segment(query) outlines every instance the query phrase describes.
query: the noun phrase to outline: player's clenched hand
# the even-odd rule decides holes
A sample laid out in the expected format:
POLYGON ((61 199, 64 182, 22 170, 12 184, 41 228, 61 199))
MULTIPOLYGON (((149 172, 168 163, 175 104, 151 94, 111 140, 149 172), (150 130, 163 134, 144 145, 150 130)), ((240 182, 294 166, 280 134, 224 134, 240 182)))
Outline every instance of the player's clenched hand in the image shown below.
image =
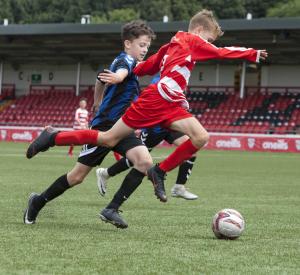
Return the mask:
POLYGON ((115 73, 107 69, 104 70, 104 71, 98 74, 98 76, 102 82, 109 84, 115 84, 119 83, 123 81, 123 79, 120 79, 120 77, 118 73, 115 73))
POLYGON ((268 56, 268 52, 264 49, 265 50, 261 50, 260 53, 260 60, 265 60, 268 56))

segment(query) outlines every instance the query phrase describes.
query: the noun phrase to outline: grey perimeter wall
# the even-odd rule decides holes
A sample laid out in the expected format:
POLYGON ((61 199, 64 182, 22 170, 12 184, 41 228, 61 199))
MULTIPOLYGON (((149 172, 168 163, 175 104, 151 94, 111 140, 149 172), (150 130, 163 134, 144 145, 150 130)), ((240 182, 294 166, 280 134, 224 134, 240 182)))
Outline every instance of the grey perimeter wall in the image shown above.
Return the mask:
MULTIPOLYGON (((11 64, 4 64, 3 69, 3 84, 15 84, 17 96, 27 93, 32 82, 32 75, 40 75, 39 84, 46 85, 76 85, 77 69, 77 64, 71 65, 52 65, 46 66, 42 64, 30 65, 22 65, 17 68, 13 68, 11 64)), ((246 86, 288 87, 300 87, 300 65, 273 65, 267 66, 267 65, 256 68, 248 64, 245 83, 246 86)), ((241 70, 241 65, 197 65, 192 73, 189 85, 210 86, 233 86, 238 84, 241 70)), ((94 85, 96 75, 96 71, 88 65, 81 65, 80 85, 94 85)), ((151 78, 147 77, 139 79, 142 85, 147 85, 151 78)))

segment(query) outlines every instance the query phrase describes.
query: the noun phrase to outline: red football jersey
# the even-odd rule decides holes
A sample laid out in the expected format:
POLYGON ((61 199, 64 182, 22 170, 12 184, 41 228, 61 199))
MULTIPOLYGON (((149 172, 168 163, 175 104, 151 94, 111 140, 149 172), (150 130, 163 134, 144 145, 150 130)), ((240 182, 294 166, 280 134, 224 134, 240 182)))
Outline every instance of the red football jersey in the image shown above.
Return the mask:
POLYGON ((161 47, 157 53, 151 56, 145 61, 138 64, 134 69, 134 73, 139 76, 148 75, 152 75, 160 71, 160 79, 157 84, 157 90, 163 98, 169 101, 176 102, 181 101, 184 108, 188 109, 188 103, 183 92, 186 88, 193 68, 197 61, 205 61, 211 59, 245 59, 254 62, 259 62, 260 51, 251 48, 235 47, 217 47, 206 40, 196 35, 186 32, 179 31, 171 40, 169 43, 161 47))
POLYGON ((82 129, 86 129, 88 125, 88 119, 89 119, 88 115, 88 111, 85 109, 78 108, 75 113, 75 118, 74 122, 73 129, 77 130, 82 129))

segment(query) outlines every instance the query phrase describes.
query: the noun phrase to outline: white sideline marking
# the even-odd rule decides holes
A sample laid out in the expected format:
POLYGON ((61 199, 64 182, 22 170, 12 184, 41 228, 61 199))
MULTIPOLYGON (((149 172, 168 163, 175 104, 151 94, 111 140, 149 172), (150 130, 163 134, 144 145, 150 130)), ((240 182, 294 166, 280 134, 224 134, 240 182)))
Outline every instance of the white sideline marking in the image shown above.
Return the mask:
MULTIPOLYGON (((272 152, 250 152, 251 153, 255 153, 254 156, 258 153, 258 154, 263 153, 264 157, 273 158, 299 158, 299 155, 293 153, 282 155, 282 153, 272 152)), ((34 158, 66 158, 71 160, 73 159, 74 161, 77 160, 77 155, 72 156, 74 157, 69 157, 66 153, 62 153, 60 154, 50 154, 52 155, 46 154, 40 154, 36 157, 34 158)), ((27 160, 25 154, 17 153, 1 153, 0 158, 3 157, 21 157, 25 159, 23 160, 27 160)), ((223 152, 216 153, 210 154, 205 154, 205 157, 224 157, 225 154, 230 152, 226 151, 225 151, 223 152)), ((168 157, 168 155, 159 156, 157 155, 152 155, 152 159, 164 159, 168 157)), ((229 157, 241 157, 241 154, 233 154, 229 157)), ((109 155, 105 158, 114 159, 115 159, 113 155, 109 155)), ((250 156, 249 152, 247 152, 246 151, 245 157, 249 158, 250 156)))
MULTIPOLYGON (((63 158, 73 159, 71 158, 75 159, 73 160, 77 159, 78 156, 74 155, 73 157, 69 157, 66 152, 66 154, 57 154, 45 155, 39 154, 38 158, 58 158, 56 157, 63 158)), ((26 159, 25 152, 24 154, 8 153, 4 153, 6 154, 1 154, 0 157, 24 157, 24 159, 26 159)), ((152 156, 153 159, 159 159, 166 158, 167 156, 167 155, 165 156, 152 156)), ((114 156, 111 156, 109 155, 105 158, 110 158, 114 159, 114 156)))

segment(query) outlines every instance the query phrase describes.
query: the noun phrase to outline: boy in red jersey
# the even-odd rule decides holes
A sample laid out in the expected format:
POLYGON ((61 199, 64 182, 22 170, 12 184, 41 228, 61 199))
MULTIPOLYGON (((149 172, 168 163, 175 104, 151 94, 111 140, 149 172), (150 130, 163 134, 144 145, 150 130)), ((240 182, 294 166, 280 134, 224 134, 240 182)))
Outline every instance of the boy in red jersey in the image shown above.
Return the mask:
MULTIPOLYGON (((211 43, 223 34, 211 11, 202 10, 190 19, 188 32, 178 32, 169 43, 160 48, 158 52, 135 67, 134 72, 137 76, 152 75, 160 71, 161 77, 157 84, 150 85, 143 90, 137 101, 132 104, 123 115, 109 131, 103 132, 88 130, 83 130, 72 132, 56 132, 51 128, 46 128, 41 134, 29 147, 27 151, 27 157, 31 158, 40 151, 44 151, 55 145, 59 146, 72 144, 81 145, 86 143, 112 147, 120 140, 130 134, 136 129, 153 127, 157 125, 187 134, 191 138, 182 144, 167 158, 158 165, 151 168, 147 171, 148 178, 153 182, 155 194, 163 203, 167 201, 164 185, 164 179, 166 172, 170 171, 192 156, 207 143, 209 136, 207 132, 197 119, 188 112, 188 103, 183 92, 187 86, 191 72, 197 61, 205 61, 211 59, 243 59, 253 62, 258 62, 265 59, 268 55, 266 50, 259 50, 235 47, 218 48, 211 43)), ((107 72, 100 75, 101 80, 107 83, 114 83, 113 75, 107 72)))

